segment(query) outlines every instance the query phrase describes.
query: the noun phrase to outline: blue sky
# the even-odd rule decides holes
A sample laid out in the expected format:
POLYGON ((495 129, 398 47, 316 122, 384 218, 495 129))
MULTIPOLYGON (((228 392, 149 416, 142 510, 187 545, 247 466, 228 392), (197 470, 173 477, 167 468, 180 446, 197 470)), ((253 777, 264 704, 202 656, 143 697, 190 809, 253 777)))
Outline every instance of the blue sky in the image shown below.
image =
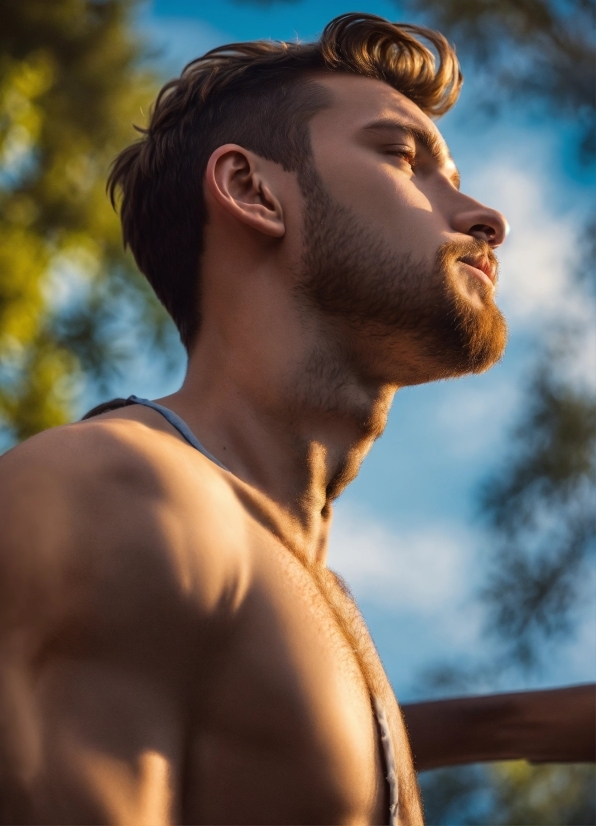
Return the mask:
MULTIPOLYGON (((331 542, 331 565, 347 577, 358 599, 400 699, 414 698, 419 671, 439 659, 465 660, 480 651, 481 610, 473 596, 483 573, 486 539, 474 516, 475 487, 507 451, 506 435, 523 395, 525 376, 542 329, 556 318, 582 319, 585 308, 567 273, 590 192, 563 166, 568 130, 511 108, 496 121, 485 122, 476 113, 473 70, 464 63, 468 76, 459 106, 439 123, 462 174, 462 189, 506 213, 513 230, 501 256, 501 304, 510 322, 511 342, 503 362, 486 375, 399 391, 386 430, 366 461, 358 478, 339 500, 331 542)), ((403 20, 396 4, 386 0, 362 0, 356 5, 338 0, 296 0, 259 6, 225 0, 209 3, 186 0, 157 0, 145 6, 137 24, 161 51, 160 64, 165 77, 180 71, 186 61, 221 43, 252 39, 312 39, 328 21, 342 12, 358 10, 403 20)), ((551 685, 596 679, 596 611, 592 602, 583 615, 577 637, 555 651, 547 670, 528 684, 551 685)), ((139 364, 135 386, 116 387, 116 393, 159 396, 175 390, 184 369, 181 355, 179 371, 166 378, 156 378, 150 364, 139 364)), ((591 355, 582 354, 575 368, 588 377, 594 365, 591 355)))

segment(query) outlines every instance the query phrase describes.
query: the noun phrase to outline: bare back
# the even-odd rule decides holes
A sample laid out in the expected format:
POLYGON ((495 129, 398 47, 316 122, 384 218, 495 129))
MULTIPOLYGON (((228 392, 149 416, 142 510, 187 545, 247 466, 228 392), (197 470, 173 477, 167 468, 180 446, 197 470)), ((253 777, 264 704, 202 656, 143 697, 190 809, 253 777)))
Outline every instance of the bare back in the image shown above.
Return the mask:
POLYGON ((370 696, 373 685, 387 712, 399 777, 399 824, 421 824, 420 802, 401 715, 366 628, 353 602, 326 568, 314 576, 268 529, 255 492, 188 446, 159 414, 135 407, 41 435, 7 454, 0 463, 1 521, 4 526, 0 552, 2 590, 0 714, 3 718, 0 760, 2 823, 386 823, 389 804, 384 762, 370 696))

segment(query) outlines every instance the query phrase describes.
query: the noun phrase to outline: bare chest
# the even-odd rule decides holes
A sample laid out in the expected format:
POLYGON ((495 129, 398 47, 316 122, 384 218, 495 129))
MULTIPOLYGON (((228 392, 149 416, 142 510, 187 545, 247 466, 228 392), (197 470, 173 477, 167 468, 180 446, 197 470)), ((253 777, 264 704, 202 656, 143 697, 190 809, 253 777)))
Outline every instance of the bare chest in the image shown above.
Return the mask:
MULTIPOLYGON (((354 651, 354 642, 341 626, 341 605, 339 616, 309 573, 285 552, 260 555, 256 560, 250 586, 242 602, 232 633, 216 655, 192 749, 191 771, 196 780, 195 792, 188 795, 186 817, 204 822, 321 823, 388 823, 389 800, 385 764, 360 654, 354 651)), ((364 655, 382 671, 371 644, 361 638, 357 644, 366 650, 364 655)), ((355 618, 345 617, 346 626, 355 618)))

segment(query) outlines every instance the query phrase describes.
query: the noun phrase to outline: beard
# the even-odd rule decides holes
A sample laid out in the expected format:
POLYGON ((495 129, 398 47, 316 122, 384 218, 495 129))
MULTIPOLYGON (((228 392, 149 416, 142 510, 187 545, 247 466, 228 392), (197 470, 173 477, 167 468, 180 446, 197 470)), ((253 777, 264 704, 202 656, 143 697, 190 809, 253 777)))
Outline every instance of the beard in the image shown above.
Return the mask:
POLYGON ((495 255, 486 242, 474 238, 461 242, 447 242, 439 248, 433 263, 416 258, 414 253, 397 253, 381 234, 364 225, 357 215, 330 196, 313 165, 309 164, 298 176, 306 206, 304 216, 304 244, 298 292, 326 315, 346 324, 358 349, 364 341, 374 340, 374 360, 378 371, 388 380, 403 385, 484 372, 502 357, 507 339, 506 322, 493 300, 493 288, 473 275, 467 276, 468 295, 463 291, 454 271, 457 261, 465 256, 483 256, 496 265, 495 255), (472 303, 469 295, 476 293, 481 299, 478 305, 472 303))

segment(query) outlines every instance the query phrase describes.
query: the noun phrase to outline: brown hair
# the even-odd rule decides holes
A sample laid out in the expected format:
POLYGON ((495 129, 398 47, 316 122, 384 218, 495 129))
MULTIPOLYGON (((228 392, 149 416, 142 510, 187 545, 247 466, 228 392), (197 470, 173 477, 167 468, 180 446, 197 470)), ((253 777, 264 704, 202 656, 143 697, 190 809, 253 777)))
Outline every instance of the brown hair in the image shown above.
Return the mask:
POLYGON ((159 93, 143 137, 116 156, 108 181, 108 191, 114 204, 117 190, 122 190, 121 214, 124 242, 131 249, 139 267, 174 320, 184 345, 189 349, 200 327, 200 284, 199 261, 203 246, 203 227, 207 219, 201 182, 210 156, 220 144, 235 143, 283 166, 286 171, 299 171, 310 155, 308 121, 326 102, 311 81, 317 72, 349 73, 382 80, 408 97, 430 116, 440 116, 456 102, 463 79, 454 50, 440 33, 412 25, 394 24, 374 15, 351 13, 338 16, 327 25, 319 41, 305 44, 269 41, 238 43, 216 48, 186 66, 180 77, 167 83, 159 93), (423 36, 435 49, 439 59, 420 41, 423 36))

